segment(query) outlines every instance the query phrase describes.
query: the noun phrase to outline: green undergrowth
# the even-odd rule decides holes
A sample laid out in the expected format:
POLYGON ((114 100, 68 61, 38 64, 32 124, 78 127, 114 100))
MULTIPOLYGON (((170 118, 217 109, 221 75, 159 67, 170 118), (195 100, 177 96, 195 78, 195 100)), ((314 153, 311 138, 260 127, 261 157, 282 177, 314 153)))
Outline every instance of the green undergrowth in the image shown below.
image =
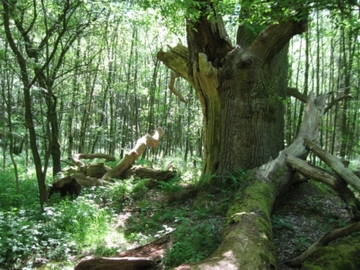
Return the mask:
POLYGON ((42 212, 40 211, 38 190, 35 174, 31 171, 20 171, 20 194, 16 193, 14 176, 11 168, 0 171, 0 243, 0 269, 72 269, 77 262, 86 255, 103 256, 113 256, 120 252, 149 242, 167 233, 172 232, 173 246, 167 250, 163 264, 165 268, 171 268, 185 262, 196 262, 210 255, 217 247, 221 240, 221 229, 234 189, 240 183, 233 179, 213 186, 207 181, 200 182, 200 168, 193 168, 193 161, 186 163, 180 157, 157 165, 149 163, 147 165, 159 169, 165 169, 171 165, 180 175, 168 181, 158 181, 154 188, 153 180, 132 178, 124 180, 119 180, 105 187, 83 188, 80 195, 76 199, 62 198, 58 194, 54 194, 42 212))

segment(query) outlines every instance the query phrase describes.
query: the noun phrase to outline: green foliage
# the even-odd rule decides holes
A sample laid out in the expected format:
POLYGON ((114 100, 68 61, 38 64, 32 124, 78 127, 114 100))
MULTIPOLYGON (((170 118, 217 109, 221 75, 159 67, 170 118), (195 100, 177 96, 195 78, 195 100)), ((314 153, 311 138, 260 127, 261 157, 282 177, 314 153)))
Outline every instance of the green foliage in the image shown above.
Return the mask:
POLYGON ((179 218, 178 221, 179 224, 173 233, 174 241, 173 245, 166 253, 164 264, 169 268, 175 267, 183 263, 197 262, 207 257, 217 248, 221 241, 221 237, 220 233, 217 229, 219 226, 217 218, 204 219, 198 222, 194 222, 188 218, 179 218))
POLYGON ((21 188, 22 194, 16 194, 7 172, 0 174, 0 180, 3 187, 0 196, 1 200, 0 223, 0 268, 13 269, 33 269, 36 258, 44 258, 48 261, 57 260, 69 261, 74 255, 85 250, 94 250, 98 254, 108 254, 114 251, 112 247, 106 247, 104 240, 109 234, 113 235, 114 240, 118 238, 116 232, 111 231, 114 213, 110 209, 97 207, 102 201, 105 191, 101 188, 85 190, 79 198, 73 201, 56 199, 52 200, 43 213, 39 212, 37 193, 37 187, 33 177, 22 175, 21 188))
POLYGON ((149 190, 147 186, 146 185, 148 181, 147 179, 144 179, 140 180, 136 180, 132 187, 131 194, 132 198, 135 199, 139 199, 143 197, 148 191, 149 190))
POLYGON ((272 224, 274 228, 279 230, 282 229, 294 230, 294 225, 288 221, 286 221, 286 220, 276 216, 277 215, 273 215, 271 218, 272 224))

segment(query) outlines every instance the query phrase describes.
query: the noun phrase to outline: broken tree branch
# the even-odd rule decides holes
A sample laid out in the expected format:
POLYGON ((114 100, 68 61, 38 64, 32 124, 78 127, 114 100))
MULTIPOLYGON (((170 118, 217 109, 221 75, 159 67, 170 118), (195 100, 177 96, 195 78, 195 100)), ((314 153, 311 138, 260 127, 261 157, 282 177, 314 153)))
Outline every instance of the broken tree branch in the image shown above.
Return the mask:
POLYGON ((304 139, 305 143, 310 149, 313 153, 321 159, 329 166, 345 181, 349 184, 356 190, 360 193, 360 179, 350 170, 346 168, 341 160, 330 154, 326 152, 310 140, 309 139, 305 137, 304 139))
POLYGON ((187 103, 187 102, 179 91, 176 90, 174 85, 175 83, 175 79, 181 76, 178 75, 174 72, 172 72, 171 75, 170 82, 168 86, 170 91, 182 101, 182 102, 187 103))
POLYGON ((84 167, 86 165, 81 161, 79 160, 83 159, 88 159, 103 158, 107 161, 115 161, 115 157, 112 155, 98 153, 88 154, 81 153, 77 153, 72 156, 72 159, 75 164, 80 167, 84 167))
POLYGON ((352 191, 348 187, 346 182, 345 182, 338 176, 325 170, 307 163, 306 161, 295 157, 290 155, 286 156, 286 163, 291 167, 306 177, 313 179, 325 184, 335 191, 339 196, 346 204, 351 216, 352 220, 360 220, 359 202, 352 191))
POLYGON ((324 111, 324 113, 325 113, 331 109, 336 103, 342 100, 349 98, 353 98, 354 97, 350 94, 351 95, 344 95, 336 98, 332 100, 331 101, 327 106, 324 111))
POLYGON ((126 154, 125 155, 115 167, 107 172, 107 173, 100 179, 105 180, 119 176, 132 166, 136 159, 143 154, 144 151, 146 150, 147 146, 153 147, 157 147, 158 146, 161 139, 164 135, 164 131, 160 126, 159 128, 155 130, 154 135, 147 134, 137 140, 135 147, 126 154))

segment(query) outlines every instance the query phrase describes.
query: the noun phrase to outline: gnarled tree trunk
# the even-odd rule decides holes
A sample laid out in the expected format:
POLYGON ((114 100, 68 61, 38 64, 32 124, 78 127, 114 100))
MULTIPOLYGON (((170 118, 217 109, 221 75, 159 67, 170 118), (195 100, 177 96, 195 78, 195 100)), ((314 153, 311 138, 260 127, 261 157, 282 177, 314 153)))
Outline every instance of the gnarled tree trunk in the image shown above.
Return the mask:
POLYGON ((220 16, 213 9, 214 19, 209 21, 205 15, 205 11, 201 10, 204 14, 197 22, 190 24, 187 28, 188 48, 178 45, 166 52, 161 51, 156 55, 165 65, 192 84, 202 105, 205 138, 204 143, 204 173, 224 176, 228 173, 232 173, 238 169, 251 169, 265 163, 271 158, 275 158, 283 146, 284 115, 283 100, 286 94, 286 83, 287 65, 286 50, 287 44, 291 37, 304 31, 305 22, 301 20, 283 21, 264 30, 255 38, 249 40, 249 30, 243 27, 239 27, 237 45, 233 46, 228 39, 220 16))
POLYGON ((277 267, 277 257, 274 245, 272 239, 272 227, 270 218, 274 203, 277 196, 286 190, 295 171, 286 165, 286 156, 289 155, 297 157, 303 157, 307 155, 308 150, 304 142, 305 136, 312 140, 317 139, 321 119, 325 106, 326 95, 315 98, 313 94, 310 94, 308 100, 303 122, 299 133, 296 140, 287 148, 280 152, 276 159, 265 164, 256 169, 247 177, 243 186, 238 192, 237 199, 229 209, 227 219, 223 233, 223 241, 216 251, 208 258, 196 265, 182 265, 176 269, 273 269, 277 267))

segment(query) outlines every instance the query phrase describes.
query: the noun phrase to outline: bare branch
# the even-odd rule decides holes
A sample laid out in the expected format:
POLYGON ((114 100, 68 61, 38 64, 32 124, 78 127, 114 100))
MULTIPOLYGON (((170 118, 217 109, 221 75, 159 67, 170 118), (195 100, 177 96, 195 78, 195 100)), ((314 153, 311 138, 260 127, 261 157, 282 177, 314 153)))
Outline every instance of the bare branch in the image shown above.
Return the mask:
POLYGON ((176 73, 172 72, 171 75, 171 77, 170 81, 169 86, 168 86, 170 91, 179 98, 182 102, 187 103, 187 102, 179 91, 176 90, 174 86, 175 82, 175 79, 179 77, 176 73))
POLYGON ((314 154, 320 158, 329 166, 340 176, 342 177, 342 179, 352 186, 355 190, 360 191, 360 180, 357 176, 344 166, 344 164, 339 159, 332 155, 328 153, 327 153, 310 140, 308 138, 304 138, 304 140, 306 144, 311 150, 314 154))
POLYGON ((348 98, 352 98, 354 97, 350 94, 348 95, 344 95, 336 98, 331 101, 327 106, 324 111, 325 114, 328 111, 338 102, 348 98))
POLYGON ((299 92, 297 88, 289 87, 287 89, 287 95, 290 96, 294 97, 301 101, 301 102, 306 103, 307 101, 307 96, 299 92))

